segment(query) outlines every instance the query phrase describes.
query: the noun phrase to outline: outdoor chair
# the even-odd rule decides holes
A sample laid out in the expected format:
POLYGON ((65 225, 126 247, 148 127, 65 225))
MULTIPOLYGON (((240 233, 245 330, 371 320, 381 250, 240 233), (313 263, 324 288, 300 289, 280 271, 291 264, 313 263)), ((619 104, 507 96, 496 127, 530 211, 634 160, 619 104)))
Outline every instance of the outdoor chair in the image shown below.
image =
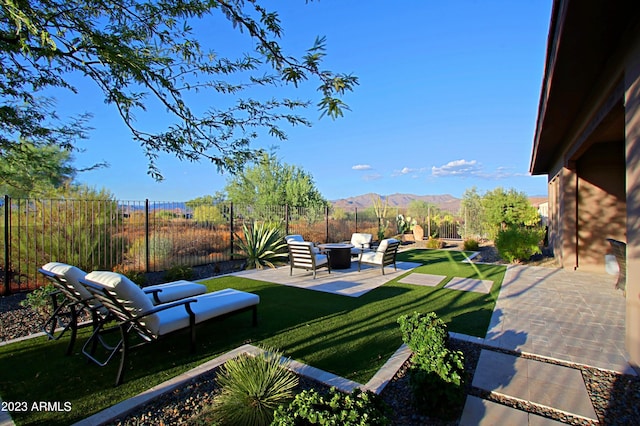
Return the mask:
POLYGON ((373 238, 372 234, 366 233, 353 233, 350 242, 354 246, 351 250, 351 255, 356 256, 360 255, 363 251, 371 248, 372 238, 373 238))
POLYGON ((328 273, 331 273, 331 266, 330 266, 328 254, 322 254, 318 253, 313 250, 313 244, 310 242, 289 241, 288 244, 288 248, 290 263, 290 277, 292 274, 294 268, 299 268, 313 271, 313 278, 316 279, 316 270, 321 267, 328 267, 328 273))
MULTIPOLYGON (((293 235, 289 235, 285 236, 285 241, 287 244, 291 241, 296 242, 303 242, 305 241, 302 236, 303 235, 295 234, 291 234, 293 235)), ((313 250, 316 254, 321 252, 320 248, 316 247, 314 243, 313 246, 313 250)))
POLYGON ((619 267, 618 277, 615 286, 616 289, 621 289, 626 296, 626 243, 613 239, 607 238, 606 240, 608 241, 611 247, 611 253, 614 255, 619 267))
POLYGON ((384 267, 393 264, 395 270, 397 270, 396 263, 396 256, 400 241, 395 239, 383 239, 380 243, 376 250, 362 251, 358 260, 358 271, 360 271, 362 264, 376 265, 381 267, 383 276, 385 274, 384 267))
POLYGON ((79 281, 106 308, 115 319, 115 324, 103 322, 99 324, 83 347, 82 352, 92 361, 100 366, 106 366, 115 355, 120 354, 120 363, 116 379, 116 386, 122 383, 125 364, 129 350, 141 345, 155 341, 174 332, 188 330, 190 335, 190 351, 195 352, 196 336, 196 325, 214 318, 221 319, 230 315, 251 310, 253 327, 257 325, 257 306, 260 300, 258 295, 229 288, 168 303, 154 306, 143 291, 124 275, 108 271, 93 271, 79 281), (99 343, 106 352, 104 359, 98 359, 96 353, 99 343), (108 336, 114 332, 118 336, 113 344, 107 343, 108 336), (140 337, 140 341, 134 344, 131 337, 140 337))
MULTIPOLYGON (((79 319, 83 311, 91 313, 91 322, 84 325, 93 325, 94 329, 99 323, 108 319, 109 312, 79 281, 88 274, 77 267, 68 264, 57 262, 50 262, 37 270, 54 285, 55 290, 49 294, 53 307, 53 312, 43 326, 43 330, 50 340, 57 340, 69 330, 71 334, 69 343, 66 351, 67 355, 71 354, 76 340, 79 319)), ((142 289, 153 304, 160 304, 198 295, 206 292, 206 286, 186 281, 178 281, 169 283, 151 286, 142 289)))

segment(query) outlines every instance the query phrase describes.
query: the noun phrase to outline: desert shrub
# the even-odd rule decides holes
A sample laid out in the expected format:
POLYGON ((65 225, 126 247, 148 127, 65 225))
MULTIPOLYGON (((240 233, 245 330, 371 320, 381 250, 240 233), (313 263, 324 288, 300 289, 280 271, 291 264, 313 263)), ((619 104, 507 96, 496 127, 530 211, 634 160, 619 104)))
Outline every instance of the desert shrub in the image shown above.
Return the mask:
POLYGON ((282 406, 275 412, 273 426, 284 426, 295 425, 299 426, 324 425, 363 426, 386 425, 390 423, 387 417, 388 409, 380 397, 372 392, 368 391, 364 392, 356 388, 350 395, 331 388, 327 396, 323 396, 313 389, 301 391, 288 406, 282 406))
MULTIPOLYGON (((173 253, 173 243, 171 239, 153 232, 149 238, 149 254, 150 262, 157 265, 163 265, 173 253)), ((146 254, 145 238, 143 237, 135 240, 129 249, 128 256, 134 263, 143 264, 146 254)))
POLYGON ((440 249, 444 247, 445 245, 444 241, 441 240, 437 238, 431 237, 430 236, 426 242, 426 246, 427 248, 436 249, 440 249))
POLYGON ((463 247, 465 251, 477 251, 479 248, 479 243, 476 239, 470 238, 469 239, 465 239, 463 243, 463 247))
POLYGON ((168 210, 159 210, 154 213, 156 219, 169 220, 177 218, 178 216, 175 212, 168 210))
POLYGON ((533 255, 541 252, 539 245, 544 237, 544 230, 537 228, 529 228, 512 226, 504 230, 499 231, 494 243, 501 257, 510 262, 515 262, 529 259, 533 255))
POLYGON ((219 206, 211 205, 199 205, 194 208, 193 213, 193 219, 198 222, 204 222, 217 224, 221 224, 229 221, 224 216, 219 206))
POLYGON ((120 272, 128 278, 133 282, 140 286, 144 286, 147 282, 147 277, 145 273, 141 271, 130 270, 126 270, 128 271, 120 272))
POLYGON ((226 362, 223 366, 216 380, 221 389, 209 410, 212 420, 222 425, 270 425, 274 417, 274 412, 280 405, 287 404, 294 396, 294 389, 298 383, 298 377, 286 368, 281 362, 281 353, 269 349, 256 357, 245 354, 226 362))
POLYGON ((189 280, 193 279, 194 275, 194 271, 190 266, 184 265, 177 265, 168 269, 165 273, 165 281, 170 282, 181 280, 189 280))
POLYGON ((413 398, 413 403, 426 414, 435 416, 444 419, 451 419, 457 417, 463 405, 465 398, 465 383, 463 357, 462 352, 450 350, 448 346, 448 334, 445 323, 433 312, 426 314, 415 312, 410 315, 405 315, 398 318, 404 342, 413 351, 412 364, 409 371, 413 398))
POLYGON ((52 283, 45 284, 45 286, 38 288, 27 294, 25 299, 20 302, 20 306, 31 308, 35 312, 42 316, 49 315, 53 310, 51 294, 56 290, 52 283))
POLYGON ((243 224, 244 239, 236 234, 236 244, 242 252, 242 256, 247 260, 247 269, 262 269, 264 266, 275 267, 274 263, 283 262, 288 258, 286 247, 282 233, 278 227, 274 225, 270 225, 253 223, 250 228, 243 224))

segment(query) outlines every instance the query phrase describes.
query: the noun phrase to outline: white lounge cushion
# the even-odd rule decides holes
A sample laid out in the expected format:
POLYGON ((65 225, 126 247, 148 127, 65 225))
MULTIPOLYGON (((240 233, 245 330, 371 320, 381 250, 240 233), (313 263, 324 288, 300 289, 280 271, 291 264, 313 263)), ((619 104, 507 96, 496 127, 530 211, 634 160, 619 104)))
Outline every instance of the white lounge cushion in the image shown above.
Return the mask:
POLYGON ((147 295, 151 302, 155 304, 156 302, 151 291, 154 290, 160 290, 157 294, 160 303, 166 303, 185 298, 200 295, 206 293, 207 289, 205 285, 199 284, 184 280, 180 280, 174 282, 144 287, 143 290, 147 295))
POLYGON ((107 309, 94 299, 90 292, 78 281, 86 277, 86 272, 72 265, 59 262, 50 262, 41 267, 45 270, 53 273, 64 278, 78 293, 83 300, 92 308, 96 309, 103 314, 107 314, 107 309))
MULTIPOLYGON (((196 302, 191 303, 190 306, 195 315, 197 323, 258 304, 260 300, 259 296, 254 294, 228 288, 226 289, 217 291, 196 297, 196 302)), ((183 305, 173 308, 158 312, 155 316, 159 319, 158 324, 158 328, 151 330, 154 334, 161 336, 189 326, 189 317, 183 305)))
POLYGON ((92 295, 78 281, 86 276, 87 273, 74 266, 59 262, 51 262, 44 265, 42 269, 53 273, 64 278, 67 282, 73 286, 84 299, 92 298, 92 295))
MULTIPOLYGON (((121 274, 109 271, 94 271, 86 275, 86 280, 93 282, 115 292, 119 300, 132 315, 136 316, 142 313, 147 312, 154 308, 153 304, 145 293, 134 283, 125 276, 121 274)), ((142 321, 150 330, 157 330, 159 326, 159 320, 157 315, 150 315, 142 321)))

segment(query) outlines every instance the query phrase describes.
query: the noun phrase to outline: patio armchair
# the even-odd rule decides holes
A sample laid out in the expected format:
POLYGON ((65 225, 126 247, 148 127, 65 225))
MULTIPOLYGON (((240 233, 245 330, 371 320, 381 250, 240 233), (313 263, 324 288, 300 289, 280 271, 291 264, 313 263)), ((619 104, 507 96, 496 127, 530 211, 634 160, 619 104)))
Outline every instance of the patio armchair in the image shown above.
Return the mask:
MULTIPOLYGON (((66 352, 67 356, 71 354, 76 340, 79 318, 83 311, 89 312, 91 316, 91 322, 84 325, 91 325, 95 328, 99 323, 109 318, 109 312, 79 281, 88 274, 77 267, 68 264, 57 262, 49 262, 37 270, 52 283, 55 289, 50 295, 54 311, 43 325, 43 330, 50 340, 57 340, 69 330, 71 334, 66 352)), ((149 286, 142 289, 153 304, 160 304, 198 295, 206 292, 206 286, 186 281, 177 281, 171 283, 149 286)))
POLYGON ((363 251, 371 248, 372 238, 373 238, 372 234, 366 233, 353 233, 350 242, 354 246, 351 250, 352 256, 356 256, 360 255, 363 251))
POLYGON ((115 355, 120 354, 120 363, 116 378, 116 386, 122 383, 125 364, 129 350, 140 345, 156 341, 170 334, 183 330, 189 330, 191 352, 195 352, 196 336, 196 325, 214 318, 222 318, 241 312, 252 311, 252 325, 257 326, 257 306, 260 300, 258 295, 229 288, 168 303, 154 306, 144 292, 124 275, 108 271, 93 271, 79 282, 106 308, 115 319, 115 324, 102 322, 94 331, 83 347, 82 352, 87 358, 100 366, 106 366, 115 355), (99 344, 106 352, 104 358, 98 359, 96 352, 99 344), (113 344, 106 343, 113 332, 118 336, 113 344), (141 341, 132 345, 131 337, 138 337, 141 341))
POLYGON ((316 279, 316 270, 321 267, 328 267, 328 273, 331 273, 331 266, 330 266, 328 254, 321 254, 314 251, 313 243, 309 242, 291 241, 287 243, 290 262, 290 277, 292 274, 294 268, 299 268, 313 271, 313 278, 316 279))
POLYGON ((396 256, 400 241, 395 239, 383 239, 376 250, 362 251, 358 259, 358 271, 360 272, 362 264, 367 264, 381 267, 383 276, 385 274, 384 267, 393 264, 395 270, 397 270, 396 263, 396 256))
MULTIPOLYGON (((291 241, 298 242, 303 242, 305 241, 302 236, 303 235, 295 234, 291 234, 293 235, 289 235, 285 236, 285 241, 287 244, 291 241)), ((313 244, 313 250, 316 254, 321 252, 320 248, 315 246, 315 244, 313 244)))
POLYGON ((611 254, 613 254, 618 264, 619 268, 617 281, 614 288, 624 291, 623 292, 626 296, 626 243, 614 239, 608 238, 606 239, 609 243, 611 248, 611 254))

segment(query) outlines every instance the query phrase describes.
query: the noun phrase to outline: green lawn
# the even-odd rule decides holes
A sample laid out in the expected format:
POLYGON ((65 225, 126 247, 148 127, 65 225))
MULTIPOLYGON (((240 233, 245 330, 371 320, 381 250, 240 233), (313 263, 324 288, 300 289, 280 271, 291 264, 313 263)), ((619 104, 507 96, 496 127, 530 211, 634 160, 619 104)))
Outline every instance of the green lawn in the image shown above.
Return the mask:
POLYGON ((258 294, 260 298, 258 327, 251 327, 250 313, 237 315, 221 321, 211 321, 198 327, 198 349, 196 354, 188 353, 188 336, 182 333, 136 350, 132 355, 124 378, 125 383, 117 388, 113 386, 117 363, 103 368, 87 363, 79 351, 89 330, 82 331, 76 346, 76 353, 70 357, 63 356, 67 341, 50 342, 42 338, 0 347, 0 364, 1 368, 0 395, 4 401, 27 401, 29 406, 35 401, 71 401, 72 411, 59 413, 41 412, 11 413, 17 424, 67 424, 77 421, 140 392, 245 343, 278 348, 291 358, 365 384, 402 343, 396 319, 405 313, 435 311, 449 326, 450 331, 477 336, 485 336, 505 270, 504 266, 463 264, 464 254, 459 252, 432 250, 412 250, 398 254, 399 259, 423 263, 413 271, 447 276, 444 282, 435 287, 417 286, 398 283, 398 277, 385 285, 358 298, 354 298, 295 288, 245 278, 226 276, 204 282, 211 291, 229 287, 258 294), (487 295, 443 289, 444 283, 454 276, 494 281, 491 293, 487 295))

